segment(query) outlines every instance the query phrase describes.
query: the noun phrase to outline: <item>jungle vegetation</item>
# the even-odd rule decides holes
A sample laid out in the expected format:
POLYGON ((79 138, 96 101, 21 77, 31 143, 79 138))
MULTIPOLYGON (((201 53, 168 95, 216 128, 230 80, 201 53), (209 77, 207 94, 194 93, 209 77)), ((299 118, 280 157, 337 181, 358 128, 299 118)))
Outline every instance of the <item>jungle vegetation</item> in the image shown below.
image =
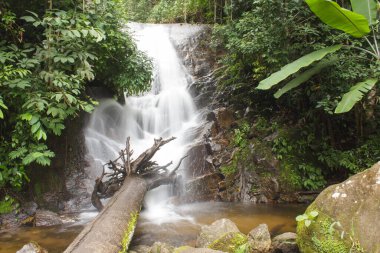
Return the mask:
POLYGON ((219 90, 225 94, 226 101, 238 111, 245 111, 248 107, 255 113, 244 121, 257 122, 280 133, 274 141, 272 149, 284 165, 293 185, 301 189, 317 189, 323 187, 327 181, 342 178, 367 168, 380 159, 379 107, 378 102, 379 75, 378 22, 378 1, 366 0, 370 7, 363 11, 355 0, 330 1, 326 0, 92 0, 37 1, 9 0, 0 2, 0 188, 21 188, 27 177, 27 167, 34 163, 48 165, 54 154, 45 143, 51 135, 60 135, 67 119, 74 117, 81 111, 90 112, 96 103, 87 96, 85 90, 92 85, 104 85, 116 94, 141 92, 149 87, 151 65, 148 59, 138 51, 130 36, 122 31, 127 21, 163 23, 180 22, 210 24, 213 28, 212 48, 217 53, 219 90), (339 28, 339 24, 333 24, 314 7, 323 4, 338 6, 342 12, 360 19, 359 34, 339 28), (292 70, 275 82, 271 82, 261 90, 267 78, 289 65, 292 70), (287 80, 279 91, 269 89, 287 80), (293 129, 286 132, 280 129, 293 129))

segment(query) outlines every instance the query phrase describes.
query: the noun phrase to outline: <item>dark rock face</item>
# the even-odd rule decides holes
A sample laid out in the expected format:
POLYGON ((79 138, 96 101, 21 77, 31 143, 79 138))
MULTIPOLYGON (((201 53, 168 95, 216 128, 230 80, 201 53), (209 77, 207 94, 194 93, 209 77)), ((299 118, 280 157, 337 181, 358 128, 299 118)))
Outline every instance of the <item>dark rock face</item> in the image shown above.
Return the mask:
POLYGON ((211 173, 196 178, 186 182, 185 187, 187 202, 205 201, 210 200, 215 200, 217 195, 219 191, 219 184, 222 180, 222 178, 220 174, 216 173, 211 173))
POLYGON ((342 183, 331 186, 324 190, 308 208, 306 214, 314 211, 318 212, 318 216, 312 220, 310 227, 305 226, 304 222, 298 222, 297 231, 298 236, 297 241, 300 247, 301 252, 326 252, 334 248, 338 248, 352 252, 368 252, 379 253, 380 251, 380 192, 380 161, 371 168, 361 173, 354 175, 342 183))

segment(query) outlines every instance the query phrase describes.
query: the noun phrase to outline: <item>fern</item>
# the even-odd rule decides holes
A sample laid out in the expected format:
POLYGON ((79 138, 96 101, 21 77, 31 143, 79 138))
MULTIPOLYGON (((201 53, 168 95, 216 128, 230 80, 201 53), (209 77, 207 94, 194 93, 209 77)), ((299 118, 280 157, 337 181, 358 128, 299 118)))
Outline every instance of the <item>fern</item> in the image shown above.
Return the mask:
POLYGON ((338 104, 338 105, 335 110, 335 113, 344 113, 350 111, 356 103, 362 99, 364 95, 372 89, 377 82, 379 80, 375 79, 368 79, 368 80, 361 82, 357 83, 356 85, 351 88, 349 92, 345 93, 342 99, 338 104))

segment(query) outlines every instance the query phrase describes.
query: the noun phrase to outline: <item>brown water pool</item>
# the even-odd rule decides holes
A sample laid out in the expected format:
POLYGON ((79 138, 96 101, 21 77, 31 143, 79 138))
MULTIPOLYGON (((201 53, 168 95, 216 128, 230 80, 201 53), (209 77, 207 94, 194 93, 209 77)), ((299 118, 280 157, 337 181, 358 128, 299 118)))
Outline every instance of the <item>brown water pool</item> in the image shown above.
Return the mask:
MULTIPOLYGON (((133 241, 131 245, 136 245, 141 244, 150 245, 157 241, 169 243, 175 246, 188 245, 194 245, 196 238, 201 226, 205 224, 210 224, 216 220, 222 218, 228 218, 235 222, 239 228, 243 233, 247 233, 253 228, 262 223, 267 223, 273 236, 283 232, 294 232, 296 227, 295 217, 304 212, 306 206, 302 205, 249 205, 237 203, 196 203, 172 208, 167 218, 158 217, 154 217, 155 211, 145 211, 141 214, 133 241)), ((35 241, 45 248, 51 253, 61 253, 73 240, 82 229, 84 224, 81 225, 71 224, 46 228, 22 228, 6 231, 0 231, 0 253, 14 253, 24 245, 30 241, 35 241)))

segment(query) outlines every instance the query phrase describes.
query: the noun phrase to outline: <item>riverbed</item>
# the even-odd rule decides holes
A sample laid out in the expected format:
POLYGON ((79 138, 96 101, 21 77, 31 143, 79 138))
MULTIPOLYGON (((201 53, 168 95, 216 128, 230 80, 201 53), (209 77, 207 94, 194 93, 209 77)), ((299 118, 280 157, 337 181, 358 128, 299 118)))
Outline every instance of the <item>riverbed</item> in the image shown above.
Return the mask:
MULTIPOLYGON (((167 206, 166 212, 170 215, 153 217, 151 212, 143 211, 140 216, 134 237, 132 242, 132 246, 141 244, 150 245, 157 241, 165 242, 175 246, 188 245, 193 246, 202 225, 209 224, 220 218, 227 218, 236 223, 241 232, 247 233, 256 226, 262 223, 266 223, 269 227, 271 234, 276 235, 285 232, 295 232, 296 226, 295 217, 304 212, 306 206, 302 205, 260 205, 237 203, 228 203, 208 202, 206 203, 198 203, 179 206, 167 206)), ((45 248, 51 253, 61 253, 70 244, 83 228, 96 214, 96 212, 87 212, 86 215, 78 216, 79 220, 77 222, 67 223, 63 225, 44 228, 21 228, 0 232, 0 253, 14 253, 25 244, 31 241, 35 241, 45 248)))

